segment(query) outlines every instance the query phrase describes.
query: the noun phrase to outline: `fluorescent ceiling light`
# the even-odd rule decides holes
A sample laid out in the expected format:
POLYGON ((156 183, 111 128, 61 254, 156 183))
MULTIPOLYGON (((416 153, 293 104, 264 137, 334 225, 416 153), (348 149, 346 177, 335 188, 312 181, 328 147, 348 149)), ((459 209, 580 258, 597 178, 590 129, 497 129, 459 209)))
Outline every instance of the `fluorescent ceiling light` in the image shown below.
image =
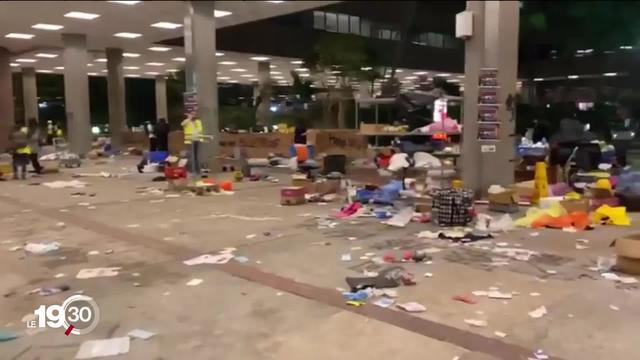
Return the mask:
POLYGON ((142 34, 136 33, 125 32, 122 32, 114 34, 115 37, 119 37, 123 38, 134 39, 139 37, 143 35, 142 34))
POLYGON ((225 54, 221 52, 216 52, 215 55, 219 57, 222 56, 226 55, 225 54))
POLYGON ((605 73, 602 75, 609 77, 615 76, 619 75, 615 72, 610 72, 612 73, 605 73))
POLYGON ((72 11, 64 15, 64 17, 79 19, 86 20, 92 20, 97 18, 101 16, 100 15, 91 13, 88 13, 76 11, 72 11))
POLYGON ((372 67, 361 67, 361 70, 364 71, 368 71, 372 70, 372 67))
POLYGON ((17 33, 7 33, 9 34, 5 35, 5 38, 24 39, 30 39, 34 37, 36 35, 31 34, 17 33))
POLYGON ((252 78, 256 76, 253 74, 243 74, 239 76, 244 77, 248 77, 252 78))
POLYGON ((98 58, 93 61, 97 62, 107 62, 107 59, 105 58, 98 58))
POLYGON ((154 62, 147 62, 149 63, 145 63, 145 65, 152 66, 161 66, 165 65, 164 63, 154 62))
POLYGON ((300 77, 308 77, 311 75, 306 73, 302 73, 297 75, 300 77))
POLYGON ((92 72, 91 72, 86 75, 90 76, 98 76, 98 73, 92 72))
POLYGON ((220 10, 214 10, 214 17, 222 17, 227 16, 232 14, 232 12, 220 10))
POLYGON ((60 30, 65 27, 61 25, 49 24, 39 23, 32 26, 30 26, 34 29, 44 30, 53 31, 60 30))
POLYGON ((123 69, 128 70, 136 70, 141 69, 137 66, 123 66, 123 69))
POLYGON ((401 73, 405 70, 400 69, 396 69, 396 73, 401 73))
POLYGON ((177 72, 181 70, 177 69, 168 69, 165 71, 170 72, 177 72))
POLYGON ((569 75, 568 78, 571 79, 576 79, 580 77, 577 75, 569 75))
POLYGON ((89 67, 93 67, 94 65, 90 63, 86 65, 89 67))
POLYGON ((47 58, 54 58, 58 57, 58 54, 44 53, 39 53, 35 55, 36 57, 47 58))
POLYGON ((284 77, 282 76, 272 76, 273 79, 280 80, 284 79, 284 77))
POLYGON ((442 73, 440 74, 435 75, 438 77, 447 77, 451 75, 452 74, 444 73, 442 73))
POLYGON ((159 75, 159 73, 157 72, 145 72, 146 75, 159 75))
POLYGON ((136 53, 123 53, 124 58, 125 57, 134 58, 140 57, 140 54, 136 53))
POLYGON ((107 1, 113 3, 117 3, 127 5, 135 5, 139 3, 141 1, 107 1))
POLYGON ((277 4, 284 2, 283 0, 275 1, 277 0, 271 0, 273 1, 268 1, 266 2, 277 4))
POLYGON ((270 69, 274 69, 278 67, 277 66, 272 64, 270 65, 270 69))
POLYGON ((235 65, 238 63, 231 61, 223 61, 218 63, 220 65, 235 65))
POLYGON ((457 83, 461 81, 458 79, 450 79, 448 80, 447 81, 447 82, 452 83, 457 83))
POLYGON ((153 27, 165 29, 176 29, 182 27, 183 25, 181 24, 169 22, 158 22, 151 25, 149 26, 153 27))
POLYGON ((237 72, 245 72, 246 70, 247 69, 237 68, 233 68, 235 69, 231 69, 230 71, 237 72))
POLYGON ((301 60, 296 60, 289 62, 292 64, 299 65, 305 63, 301 60))
POLYGON ((231 78, 229 77, 218 77, 218 80, 228 80, 231 78))
POLYGON ((53 73, 53 71, 51 70, 38 70, 35 72, 40 73, 53 73))
POLYGON ((543 78, 535 78, 532 80, 537 81, 542 81, 545 79, 543 78))
POLYGON ((628 50, 633 49, 633 46, 628 46, 629 45, 625 46, 621 46, 618 48, 628 50))
POLYGON ((103 70, 100 71, 104 73, 108 72, 109 71, 105 69, 103 70))
POLYGON ((270 74, 273 75, 281 75, 282 73, 283 72, 275 71, 271 71, 270 74))
POLYGON ((429 73, 425 71, 419 71, 417 72, 413 72, 414 75, 426 75, 429 73))
POLYGON ((253 79, 249 79, 249 81, 256 82, 260 80, 256 78, 251 78, 253 79))
POLYGON ((461 79, 464 79, 466 77, 463 75, 458 75, 457 77, 461 79))
POLYGON ((307 72, 310 70, 307 68, 297 68, 295 69, 294 70, 294 71, 299 72, 307 72))
POLYGON ((407 76, 403 79, 408 80, 413 80, 419 78, 416 76, 407 76))
POLYGON ((134 74, 128 74, 124 76, 127 77, 136 77, 134 78, 140 77, 140 75, 134 74))
POLYGON ((240 81, 236 80, 229 80, 228 83, 237 83, 240 81))
POLYGON ((153 47, 149 47, 148 50, 159 52, 164 52, 169 51, 172 49, 168 47, 155 46, 153 47))
POLYGON ((186 60, 186 58, 182 57, 178 57, 171 59, 174 61, 185 62, 186 60))
POLYGON ((36 59, 24 58, 20 58, 15 60, 16 62, 29 63, 34 63, 38 61, 36 59))
POLYGON ((253 56, 255 57, 251 57, 250 59, 256 61, 266 61, 271 59, 269 57, 259 56, 253 56))
POLYGON ((53 68, 56 70, 64 70, 64 67, 62 66, 58 66, 53 68))

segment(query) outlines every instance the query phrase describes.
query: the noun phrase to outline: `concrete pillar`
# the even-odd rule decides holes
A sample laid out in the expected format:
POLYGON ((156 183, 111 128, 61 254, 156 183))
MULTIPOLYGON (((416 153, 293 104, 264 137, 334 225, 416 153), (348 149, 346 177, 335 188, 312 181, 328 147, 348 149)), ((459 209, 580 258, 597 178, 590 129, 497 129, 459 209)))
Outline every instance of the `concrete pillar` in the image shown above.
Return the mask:
POLYGON ((509 185, 514 182, 515 154, 515 107, 518 54, 519 2, 497 1, 467 1, 467 10, 473 12, 473 36, 465 43, 465 78, 462 159, 462 176, 466 186, 484 193, 491 184, 509 185), (500 124, 499 139, 495 141, 478 140, 478 96, 479 92, 478 81, 481 68, 497 68, 498 96, 498 117, 500 124))
POLYGON ((265 126, 269 125, 271 98, 272 94, 270 72, 270 62, 262 61, 258 63, 258 77, 259 81, 258 86, 258 91, 260 99, 260 103, 256 110, 256 121, 258 126, 265 126))
POLYGON ((6 148, 9 134, 14 124, 15 119, 12 74, 10 64, 10 59, 11 53, 5 48, 0 47, 0 151, 6 148))
POLYGON ((31 67, 23 67, 22 72, 23 100, 24 110, 25 124, 28 125, 28 120, 32 118, 38 119, 39 112, 38 103, 37 92, 36 73, 35 68, 31 67))
POLYGON ((63 53, 64 73, 65 103, 66 115, 67 123, 66 124, 70 151, 80 155, 84 155, 90 150, 92 138, 90 120, 89 91, 87 69, 88 58, 86 47, 86 36, 83 34, 62 34, 62 39, 64 47, 63 53))
POLYGON ((166 79, 164 75, 157 75, 155 81, 155 93, 156 115, 156 119, 164 118, 168 120, 167 96, 166 91, 166 79))
POLYGON ((122 133, 127 128, 126 120, 125 84, 123 70, 123 50, 118 48, 106 48, 107 68, 109 125, 111 136, 111 142, 113 149, 120 150, 122 145, 122 133))
POLYGON ((188 63, 192 65, 191 74, 186 74, 187 78, 191 77, 194 79, 198 105, 198 115, 203 124, 204 134, 213 136, 213 140, 203 144, 202 159, 207 161, 210 169, 214 172, 218 170, 219 142, 218 93, 217 84, 217 63, 215 58, 216 42, 216 31, 214 13, 214 1, 188 1, 187 6, 189 21, 189 30, 185 25, 185 43, 190 32, 190 45, 185 45, 185 49, 190 49, 192 53, 186 53, 188 63))
POLYGON ((184 66, 185 74, 185 84, 186 92, 196 92, 193 64, 193 47, 192 26, 191 15, 189 11, 184 18, 183 32, 184 36, 183 42, 184 40, 185 62, 184 66))

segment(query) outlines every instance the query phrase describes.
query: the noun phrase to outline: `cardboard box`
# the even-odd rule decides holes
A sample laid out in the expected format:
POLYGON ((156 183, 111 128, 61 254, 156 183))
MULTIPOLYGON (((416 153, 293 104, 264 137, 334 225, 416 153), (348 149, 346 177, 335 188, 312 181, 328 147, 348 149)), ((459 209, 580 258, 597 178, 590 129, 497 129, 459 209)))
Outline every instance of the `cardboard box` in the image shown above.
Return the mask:
POLYGON ((636 275, 640 275, 640 259, 635 259, 626 257, 618 256, 616 263, 616 269, 622 272, 629 274, 636 275))
POLYGON ((305 196, 305 189, 302 187, 286 187, 281 189, 281 205, 300 205, 306 203, 305 196))
POLYGON ((514 190, 519 199, 523 201, 530 201, 533 196, 534 192, 533 181, 529 181, 522 182, 509 186, 510 189, 514 190))
POLYGON ((333 179, 333 180, 316 181, 313 185, 313 192, 323 195, 328 194, 335 194, 339 192, 341 185, 341 180, 337 180, 333 179))
POLYGON ((360 126, 360 131, 363 133, 378 133, 383 131, 386 125, 382 124, 373 124, 361 123, 360 126))
POLYGON ((518 203, 518 196, 516 190, 512 189, 498 193, 492 194, 490 193, 488 196, 489 203, 497 204, 502 205, 510 205, 518 203))
POLYGON ((615 250, 617 255, 620 256, 635 259, 640 259, 640 234, 631 234, 633 235, 628 235, 622 238, 616 239, 615 244, 615 250))
POLYGON ((590 199, 584 199, 572 200, 564 200, 560 201, 560 204, 569 214, 573 212, 590 212, 590 199))

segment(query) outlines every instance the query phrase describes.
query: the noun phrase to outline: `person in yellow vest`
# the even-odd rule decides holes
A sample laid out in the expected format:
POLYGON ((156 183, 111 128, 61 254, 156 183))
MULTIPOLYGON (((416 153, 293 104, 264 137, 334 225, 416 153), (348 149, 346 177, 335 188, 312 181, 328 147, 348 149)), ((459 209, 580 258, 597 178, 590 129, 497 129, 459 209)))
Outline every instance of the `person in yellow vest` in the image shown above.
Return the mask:
POLYGON ((195 174, 200 174, 200 166, 199 149, 201 140, 203 136, 203 129, 201 120, 197 117, 195 112, 191 112, 187 114, 187 118, 181 123, 184 135, 184 144, 186 144, 189 150, 189 158, 188 167, 191 172, 195 174))
POLYGON ((10 147, 12 154, 13 176, 14 180, 19 178, 25 181, 27 173, 27 165, 30 160, 31 149, 28 144, 28 131, 26 127, 22 127, 20 124, 16 124, 9 137, 10 143, 10 147))

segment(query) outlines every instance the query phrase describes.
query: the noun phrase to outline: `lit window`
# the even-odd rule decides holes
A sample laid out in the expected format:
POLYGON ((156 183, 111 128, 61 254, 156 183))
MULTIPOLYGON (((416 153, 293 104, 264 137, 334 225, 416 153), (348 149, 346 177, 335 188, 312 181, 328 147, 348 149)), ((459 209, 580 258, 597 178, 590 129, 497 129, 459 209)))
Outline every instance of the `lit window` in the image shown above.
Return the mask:
POLYGON ((360 35, 360 19, 359 17, 351 16, 350 19, 350 33, 358 35, 360 35))
POLYGON ((378 38, 382 39, 389 40, 391 39, 391 35, 392 31, 388 29, 379 29, 378 32, 378 38))
POLYGON ((337 14, 331 13, 326 13, 326 30, 330 32, 337 32, 338 28, 337 19, 337 14))
POLYGON ((338 32, 343 33, 349 33, 349 15, 343 14, 338 14, 338 32))
POLYGON ((363 19, 360 23, 360 34, 361 36, 370 37, 371 35, 370 36, 371 25, 369 21, 363 19))
POLYGON ((325 13, 320 11, 314 11, 314 29, 318 29, 323 30, 325 29, 325 13))

